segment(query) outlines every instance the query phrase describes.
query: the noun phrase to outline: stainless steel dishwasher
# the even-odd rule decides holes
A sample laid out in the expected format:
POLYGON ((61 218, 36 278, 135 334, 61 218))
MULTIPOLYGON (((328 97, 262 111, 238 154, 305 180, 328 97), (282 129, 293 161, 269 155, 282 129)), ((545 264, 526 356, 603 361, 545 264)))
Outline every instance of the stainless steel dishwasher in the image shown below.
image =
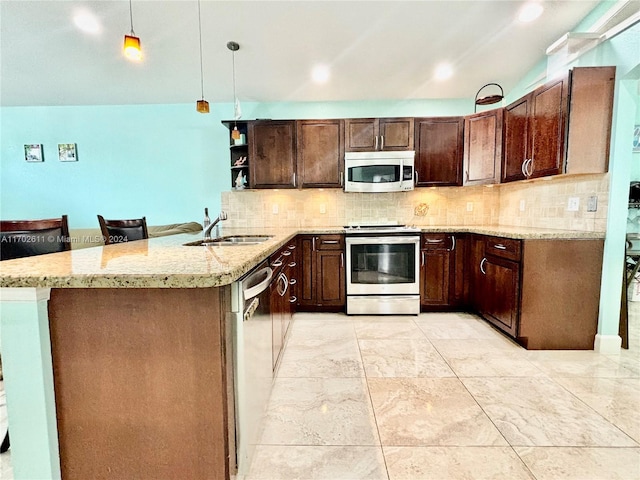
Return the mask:
POLYGON ((273 277, 273 271, 269 265, 268 261, 264 261, 241 279, 232 284, 232 317, 234 345, 234 378, 236 426, 236 447, 238 474, 243 475, 248 473, 253 452, 261 434, 264 413, 272 387, 273 375, 271 366, 272 344, 272 324, 270 306, 270 287, 273 277))

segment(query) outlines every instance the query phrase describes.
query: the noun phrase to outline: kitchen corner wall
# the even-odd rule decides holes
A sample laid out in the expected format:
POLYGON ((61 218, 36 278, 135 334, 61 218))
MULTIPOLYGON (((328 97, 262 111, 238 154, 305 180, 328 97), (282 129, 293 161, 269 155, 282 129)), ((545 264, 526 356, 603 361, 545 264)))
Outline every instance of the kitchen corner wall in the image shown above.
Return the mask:
POLYGON ((398 223, 422 226, 481 225, 506 225, 605 232, 608 197, 608 175, 561 176, 494 186, 420 188, 411 192, 377 194, 347 193, 337 189, 284 190, 247 190, 222 192, 221 208, 228 213, 229 219, 224 223, 229 227, 253 227, 257 228, 280 227, 318 227, 346 225, 352 223, 398 223), (580 201, 579 212, 567 212, 566 208, 569 197, 578 197, 580 201), (598 196, 598 211, 586 212, 587 198, 593 195, 598 196), (425 216, 416 215, 416 206, 426 204, 429 208, 425 216), (520 211, 520 201, 524 199, 524 211, 520 211))

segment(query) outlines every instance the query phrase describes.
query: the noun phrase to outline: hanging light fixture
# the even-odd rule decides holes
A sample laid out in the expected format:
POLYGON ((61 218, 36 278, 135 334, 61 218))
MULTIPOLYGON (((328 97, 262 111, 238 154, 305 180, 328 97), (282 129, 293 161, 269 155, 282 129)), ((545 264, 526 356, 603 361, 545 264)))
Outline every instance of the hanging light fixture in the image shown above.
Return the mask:
POLYGON ((198 100, 196 104, 196 110, 200 113, 210 113, 209 104, 204 98, 204 91, 203 68, 202 40, 201 25, 201 15, 200 0, 198 0, 198 11, 199 33, 200 57, 201 83, 201 100, 198 100))
POLYGON ((477 105, 489 105, 497 103, 504 99, 504 93, 502 88, 499 84, 495 83, 488 83, 479 89, 475 97, 474 114, 477 110, 477 105), (484 88, 489 86, 497 86, 500 90, 500 94, 490 95, 478 98, 479 94, 484 88))
POLYGON ((127 58, 138 61, 141 60, 142 56, 140 38, 136 36, 133 28, 132 11, 132 0, 129 0, 130 12, 130 34, 124 36, 124 53, 127 58))
MULTIPOLYGON (((234 120, 238 121, 241 117, 241 109, 239 100, 236 95, 235 65, 235 52, 240 48, 239 44, 233 41, 229 41, 227 44, 227 48, 232 51, 232 74, 233 86, 234 108, 234 120)), ((232 139, 236 140, 240 139, 240 133, 238 129, 236 124, 234 124, 234 128, 231 133, 232 139)))

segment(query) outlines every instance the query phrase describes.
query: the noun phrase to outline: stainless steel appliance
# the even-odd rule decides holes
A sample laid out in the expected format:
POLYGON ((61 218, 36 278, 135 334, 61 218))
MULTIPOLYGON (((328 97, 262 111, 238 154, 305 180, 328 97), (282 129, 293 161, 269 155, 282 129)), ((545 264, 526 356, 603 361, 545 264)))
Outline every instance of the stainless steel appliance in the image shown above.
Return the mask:
POLYGON ((236 431, 236 447, 238 475, 248 474, 251 459, 260 435, 263 417, 272 387, 273 373, 271 366, 272 344, 272 328, 270 302, 270 287, 274 281, 273 270, 265 260, 240 280, 232 284, 231 312, 234 335, 234 375, 236 431))
POLYGON ((345 192, 393 192, 414 190, 414 167, 415 151, 376 151, 374 152, 345 152, 345 181, 344 188, 345 192))
POLYGON ((386 226, 365 226, 345 227, 346 235, 346 270, 347 314, 420 314, 419 278, 419 254, 420 240, 419 229, 400 225, 386 226))

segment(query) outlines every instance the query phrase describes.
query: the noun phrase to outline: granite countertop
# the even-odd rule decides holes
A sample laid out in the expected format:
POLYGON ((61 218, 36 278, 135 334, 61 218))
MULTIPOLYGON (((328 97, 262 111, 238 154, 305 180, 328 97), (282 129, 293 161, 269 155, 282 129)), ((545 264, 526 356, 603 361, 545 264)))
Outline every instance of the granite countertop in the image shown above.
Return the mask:
MULTIPOLYGON (((202 233, 176 235, 114 245, 88 248, 0 262, 0 287, 87 288, 199 288, 216 287, 229 284, 238 279, 263 260, 283 246, 297 234, 345 233, 342 226, 330 227, 316 227, 265 229, 223 229, 223 235, 240 234, 264 234, 273 235, 270 239, 257 245, 200 247, 183 245, 201 238, 202 233)), ((604 239, 604 233, 584 232, 531 228, 488 226, 421 226, 423 232, 446 232, 475 233, 521 239, 604 239)))

